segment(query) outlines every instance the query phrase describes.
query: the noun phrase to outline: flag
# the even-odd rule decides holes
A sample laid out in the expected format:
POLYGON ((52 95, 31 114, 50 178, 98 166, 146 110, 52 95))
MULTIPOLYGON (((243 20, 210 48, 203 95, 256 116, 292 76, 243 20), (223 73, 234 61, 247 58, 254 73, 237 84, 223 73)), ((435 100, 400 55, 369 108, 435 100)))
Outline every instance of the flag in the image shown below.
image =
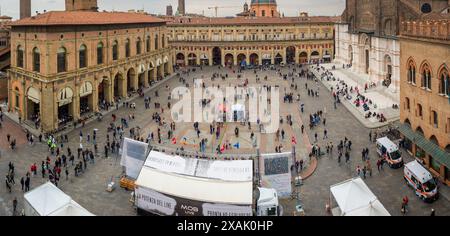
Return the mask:
POLYGON ((296 139, 293 135, 291 139, 292 144, 296 145, 297 143, 296 139))
POLYGON ((236 147, 235 148, 239 149, 240 147, 240 143, 238 142, 232 146, 236 147))

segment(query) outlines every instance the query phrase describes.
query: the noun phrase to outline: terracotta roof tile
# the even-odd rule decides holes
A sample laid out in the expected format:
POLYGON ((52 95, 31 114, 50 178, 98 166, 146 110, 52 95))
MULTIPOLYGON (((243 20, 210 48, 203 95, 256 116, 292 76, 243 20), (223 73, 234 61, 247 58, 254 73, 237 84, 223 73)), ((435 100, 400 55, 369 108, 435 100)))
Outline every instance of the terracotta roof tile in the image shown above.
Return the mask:
POLYGON ((97 12, 75 11, 52 11, 13 22, 9 25, 14 26, 45 26, 68 25, 89 25, 122 24, 147 23, 162 23, 166 21, 152 16, 138 13, 116 12, 97 12))

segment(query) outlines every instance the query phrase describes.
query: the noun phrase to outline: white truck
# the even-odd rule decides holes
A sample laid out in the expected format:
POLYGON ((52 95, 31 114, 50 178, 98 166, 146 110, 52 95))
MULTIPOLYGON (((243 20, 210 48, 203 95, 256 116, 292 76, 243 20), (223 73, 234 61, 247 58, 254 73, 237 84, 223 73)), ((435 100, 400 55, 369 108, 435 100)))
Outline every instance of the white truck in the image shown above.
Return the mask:
POLYGON ((275 189, 259 188, 258 187, 259 196, 257 200, 256 208, 256 212, 257 216, 280 216, 281 212, 279 204, 278 197, 277 193, 275 189))
POLYGON ((404 168, 404 178, 407 184, 412 187, 415 191, 415 193, 418 197, 424 201, 429 202, 436 200, 439 196, 437 185, 430 172, 425 169, 420 163, 415 160, 406 164, 404 168))
POLYGON ((386 137, 382 137, 384 138, 377 139, 376 146, 378 155, 382 157, 383 157, 388 164, 391 168, 399 168, 403 165, 403 161, 401 156, 401 152, 399 150, 398 146, 394 143, 388 138, 386 137))

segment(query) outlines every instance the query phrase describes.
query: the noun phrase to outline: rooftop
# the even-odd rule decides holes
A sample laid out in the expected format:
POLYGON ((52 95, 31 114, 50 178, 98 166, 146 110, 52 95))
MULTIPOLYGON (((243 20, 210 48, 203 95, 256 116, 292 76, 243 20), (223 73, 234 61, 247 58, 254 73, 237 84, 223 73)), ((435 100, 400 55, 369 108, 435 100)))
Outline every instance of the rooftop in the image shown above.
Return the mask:
POLYGON ((12 22, 10 26, 49 26, 72 25, 100 25, 125 24, 148 23, 164 23, 164 20, 151 16, 139 13, 115 12, 99 12, 77 11, 52 11, 12 22))
POLYGON ((187 18, 175 17, 171 19, 168 23, 168 25, 182 26, 183 25, 244 25, 242 24, 249 25, 276 24, 287 24, 310 23, 333 23, 339 21, 340 17, 320 16, 314 16, 312 17, 224 17, 214 18, 205 17, 187 18))

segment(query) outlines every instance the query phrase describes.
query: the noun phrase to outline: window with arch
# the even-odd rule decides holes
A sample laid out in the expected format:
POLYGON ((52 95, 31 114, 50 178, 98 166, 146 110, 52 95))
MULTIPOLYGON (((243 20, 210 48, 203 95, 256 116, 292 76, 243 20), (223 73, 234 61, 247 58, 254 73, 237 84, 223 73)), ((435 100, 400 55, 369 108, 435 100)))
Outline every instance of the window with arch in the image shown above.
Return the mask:
POLYGON ((136 53, 137 55, 141 54, 141 40, 139 36, 136 41, 136 53))
POLYGON ((423 115, 423 111, 422 106, 421 104, 417 104, 416 116, 421 117, 422 119, 423 115))
POLYGON ((440 82, 439 91, 439 93, 443 95, 450 96, 450 78, 448 70, 445 68, 441 70, 439 78, 440 82))
POLYGON ((431 113, 432 113, 432 118, 431 116, 432 121, 431 119, 432 122, 431 122, 434 127, 437 128, 438 128, 438 114, 437 112, 433 110, 431 113))
POLYGON ((104 47, 102 42, 100 42, 99 44, 98 42, 97 49, 97 64, 99 65, 104 63, 103 56, 104 58, 104 47))
POLYGON ((408 65, 408 82, 411 83, 415 85, 416 83, 416 66, 413 60, 409 60, 408 65))
POLYGON ((17 48, 16 52, 17 56, 17 62, 16 60, 17 67, 23 68, 24 66, 24 50, 22 46, 20 44, 17 48))
POLYGON ((147 36, 146 45, 146 52, 150 52, 151 48, 151 40, 150 36, 147 36))
POLYGON ((40 52, 38 48, 36 46, 33 50, 33 70, 34 72, 38 72, 39 74, 40 70, 40 52))
POLYGON ((410 100, 407 96, 405 99, 405 110, 410 111, 410 100))
POLYGON ((119 53, 118 50, 118 42, 116 41, 114 41, 112 47, 112 56, 113 60, 118 60, 119 53))
POLYGON ((428 64, 424 64, 421 71, 422 73, 421 87, 424 88, 431 90, 431 70, 429 65, 428 64))
POLYGON ((127 58, 130 57, 130 40, 128 39, 126 39, 125 46, 125 53, 127 58))
POLYGON ((79 68, 83 68, 87 67, 87 48, 84 44, 80 46, 79 53, 79 68))
POLYGON ((262 10, 261 14, 264 18, 266 15, 266 14, 265 10, 262 10))
POLYGON ((158 50, 159 45, 158 44, 158 36, 156 33, 154 41, 154 46, 155 50, 158 50))
POLYGON ((62 47, 58 49, 57 54, 57 72, 59 73, 68 71, 67 70, 67 58, 66 60, 67 54, 66 49, 63 47, 62 47))

